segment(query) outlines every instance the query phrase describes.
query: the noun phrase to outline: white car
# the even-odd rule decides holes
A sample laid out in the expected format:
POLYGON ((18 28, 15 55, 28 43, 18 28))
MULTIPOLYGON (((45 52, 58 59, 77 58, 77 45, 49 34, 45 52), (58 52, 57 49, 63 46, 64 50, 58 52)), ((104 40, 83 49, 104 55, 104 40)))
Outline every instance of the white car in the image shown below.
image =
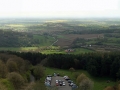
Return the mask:
POLYGON ((59 86, 59 83, 57 79, 55 83, 56 83, 56 86, 59 86))
POLYGON ((55 81, 58 82, 58 80, 55 81))
POLYGON ((64 79, 69 78, 68 76, 65 76, 63 77, 64 79))
POLYGON ((75 83, 70 83, 69 86, 71 86, 75 83))
POLYGON ((63 86, 65 86, 65 82, 62 82, 63 86))

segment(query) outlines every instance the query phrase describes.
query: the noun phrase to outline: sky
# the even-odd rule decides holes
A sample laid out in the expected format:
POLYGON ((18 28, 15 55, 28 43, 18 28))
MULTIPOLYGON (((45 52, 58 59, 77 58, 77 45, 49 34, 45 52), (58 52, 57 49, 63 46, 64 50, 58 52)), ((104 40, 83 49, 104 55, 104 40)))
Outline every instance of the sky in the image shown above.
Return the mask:
POLYGON ((0 17, 42 17, 40 18, 47 17, 71 17, 75 18, 82 17, 120 17, 120 0, 0 0, 0 17))

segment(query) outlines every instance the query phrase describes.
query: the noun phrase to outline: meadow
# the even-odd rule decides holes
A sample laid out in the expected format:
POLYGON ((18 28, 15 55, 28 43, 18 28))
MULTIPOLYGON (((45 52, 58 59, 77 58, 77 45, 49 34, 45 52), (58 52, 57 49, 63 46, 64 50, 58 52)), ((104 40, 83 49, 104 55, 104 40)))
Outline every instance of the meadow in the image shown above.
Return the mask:
MULTIPOLYGON (((60 49, 60 47, 54 46, 47 47, 43 46, 41 47, 0 47, 0 51, 10 51, 23 52, 38 52, 44 54, 61 54, 59 53, 63 54, 67 54, 68 53, 64 51, 66 50, 64 49, 60 49)), ((74 54, 87 53, 92 52, 94 51, 89 49, 83 48, 77 48, 72 52, 68 52, 70 54, 74 54)))

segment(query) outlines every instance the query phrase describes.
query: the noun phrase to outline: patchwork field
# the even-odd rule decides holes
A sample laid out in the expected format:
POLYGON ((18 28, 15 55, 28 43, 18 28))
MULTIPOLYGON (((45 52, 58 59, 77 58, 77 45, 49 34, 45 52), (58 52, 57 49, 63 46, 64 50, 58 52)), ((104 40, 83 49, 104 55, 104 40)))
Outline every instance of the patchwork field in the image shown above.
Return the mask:
POLYGON ((82 34, 84 35, 76 34, 68 34, 66 35, 62 35, 61 38, 58 39, 58 42, 54 45, 62 46, 60 47, 69 46, 73 43, 74 40, 78 38, 89 39, 102 38, 105 36, 102 34, 82 34))

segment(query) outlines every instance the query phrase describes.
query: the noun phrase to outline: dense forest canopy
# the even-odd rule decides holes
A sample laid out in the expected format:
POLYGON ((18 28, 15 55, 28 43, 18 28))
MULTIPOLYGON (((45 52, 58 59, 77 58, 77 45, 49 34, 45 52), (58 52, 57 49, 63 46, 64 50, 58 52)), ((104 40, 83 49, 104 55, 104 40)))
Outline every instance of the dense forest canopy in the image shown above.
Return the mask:
POLYGON ((39 64, 37 63, 41 63, 48 67, 51 67, 63 69, 68 69, 72 67, 76 69, 83 69, 88 71, 92 76, 99 77, 104 77, 108 76, 115 79, 115 80, 118 79, 119 81, 120 77, 120 52, 109 52, 103 53, 99 52, 87 53, 75 55, 71 54, 52 54, 48 55, 37 53, 32 53, 30 52, 26 53, 12 52, 8 51, 7 53, 16 55, 23 58, 24 59, 28 60, 34 65, 39 64))

